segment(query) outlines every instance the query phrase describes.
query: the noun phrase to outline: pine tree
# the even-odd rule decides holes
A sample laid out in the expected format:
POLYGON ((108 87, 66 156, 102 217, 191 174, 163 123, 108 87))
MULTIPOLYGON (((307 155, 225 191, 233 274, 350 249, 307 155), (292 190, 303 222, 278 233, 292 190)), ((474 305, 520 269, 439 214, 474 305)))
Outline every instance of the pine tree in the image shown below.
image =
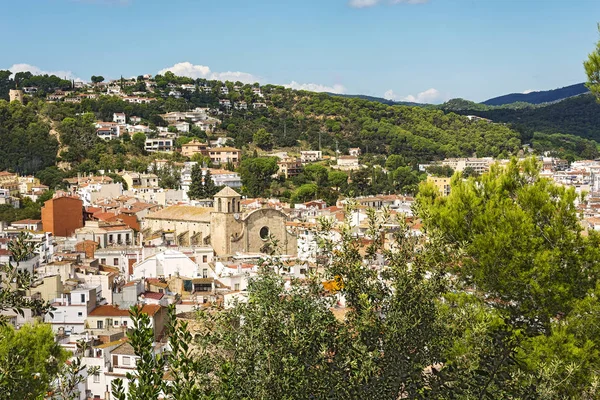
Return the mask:
POLYGON ((191 199, 201 199, 205 197, 205 188, 203 182, 202 170, 199 164, 195 164, 192 168, 191 174, 191 178, 192 182, 188 191, 188 197, 191 199))
POLYGON ((214 196, 217 192, 218 191, 218 187, 217 187, 212 179, 211 174, 209 169, 207 169, 206 173, 204 176, 204 192, 205 198, 209 198, 214 196))

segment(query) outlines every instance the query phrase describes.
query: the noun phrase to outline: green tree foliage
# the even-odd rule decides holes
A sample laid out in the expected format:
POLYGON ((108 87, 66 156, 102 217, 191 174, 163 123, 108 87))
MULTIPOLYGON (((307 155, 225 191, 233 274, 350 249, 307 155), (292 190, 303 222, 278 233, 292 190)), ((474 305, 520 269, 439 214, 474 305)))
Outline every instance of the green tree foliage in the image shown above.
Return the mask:
POLYGON ((180 176, 181 172, 180 168, 176 167, 172 163, 168 163, 161 168, 155 171, 159 179, 159 186, 164 189, 179 189, 180 185, 180 176))
POLYGON ((62 365, 68 357, 68 353, 56 342, 50 325, 38 324, 33 325, 27 324, 16 330, 10 325, 0 325, 0 399, 31 399, 44 398, 51 388, 52 384, 62 365))
POLYGON ((212 198, 217 192, 219 188, 215 185, 213 180, 211 176, 210 170, 206 170, 205 174, 203 174, 201 166, 197 164, 192 167, 191 176, 192 181, 188 193, 189 199, 201 199, 212 198))
POLYGON ((587 159, 596 159, 600 154, 598 150, 598 144, 594 141, 571 135, 555 134, 547 134, 535 132, 531 141, 533 148, 537 153, 542 154, 548 152, 554 156, 572 161, 580 158, 587 159))
POLYGON ((12 72, 8 70, 0 70, 0 100, 4 100, 9 101, 9 91, 14 88, 14 80, 10 78, 12 77, 12 72))
POLYGON ((339 190, 344 191, 347 185, 348 181, 348 176, 345 172, 341 171, 333 170, 328 171, 328 183, 331 187, 336 188, 339 190))
POLYGON ((100 83, 104 81, 104 77, 102 76, 92 76, 91 78, 91 82, 95 84, 98 83, 100 83))
POLYGON ((95 147, 93 146, 101 140, 96 136, 95 117, 91 112, 86 114, 72 118, 66 118, 59 124, 58 128, 61 144, 69 148, 61 153, 61 157, 67 161, 72 162, 81 162, 88 157, 88 153, 95 147))
POLYGON ((460 276, 497 300, 497 305, 510 314, 526 317, 532 326, 546 332, 551 319, 571 311, 574 300, 583 298, 594 286, 600 270, 598 261, 600 238, 593 230, 587 237, 581 234, 582 230, 574 203, 577 197, 574 189, 556 186, 550 180, 538 178, 538 166, 532 158, 520 164, 514 158, 505 170, 497 165, 479 179, 464 181, 454 177, 450 197, 440 197, 432 187, 421 190, 419 205, 426 218, 428 230, 437 234, 456 251, 462 251, 465 255, 459 270, 460 276))
POLYGON ((58 147, 58 143, 55 138, 50 135, 50 126, 42 120, 37 113, 37 102, 32 102, 25 106, 17 102, 10 104, 0 99, 0 170, 8 169, 24 174, 31 174, 54 164, 58 147))
POLYGON ((164 386, 163 376, 165 372, 165 358, 160 355, 154 355, 154 335, 148 315, 141 312, 141 307, 132 306, 130 310, 131 317, 133 321, 133 332, 128 333, 129 342, 133 348, 136 355, 140 357, 136 364, 136 370, 133 372, 129 372, 125 375, 129 381, 128 393, 123 389, 122 379, 115 379, 112 383, 113 396, 118 400, 133 399, 147 400, 160 398, 159 397, 164 386))
POLYGON ((308 183, 302 185, 295 190, 292 195, 291 200, 294 203, 300 203, 315 199, 319 191, 319 187, 314 183, 308 183))
POLYGON ((132 142, 135 147, 140 151, 138 152, 143 152, 145 148, 146 136, 145 134, 141 132, 136 132, 132 137, 132 142))
POLYGON ((260 148, 264 150, 271 150, 273 147, 273 138, 272 134, 268 132, 263 128, 260 128, 253 136, 253 142, 260 148))
MULTIPOLYGON (((464 115, 475 115, 490 119, 494 122, 507 124, 514 130, 518 132, 523 143, 530 143, 533 136, 536 132, 552 135, 557 133, 572 135, 600 142, 600 106, 596 101, 594 96, 590 94, 584 94, 553 103, 537 105, 526 104, 517 106, 513 108, 508 106, 492 107, 479 104, 475 107, 458 110, 447 108, 446 104, 440 106, 445 112, 454 112, 464 115)), ((577 158, 585 158, 578 154, 577 158)), ((559 146, 553 150, 560 150, 559 146)), ((477 124, 484 124, 487 122, 481 122, 477 124)))
MULTIPOLYGON (((11 254, 11 261, 3 265, 0 265, 0 299, 0 311, 11 311, 20 315, 24 315, 23 309, 30 309, 33 316, 43 315, 50 309, 50 305, 42 300, 25 296, 27 290, 31 287, 34 282, 35 277, 27 271, 20 268, 20 263, 29 260, 34 254, 36 245, 32 242, 27 234, 21 232, 16 238, 9 242, 8 249, 11 254)), ((0 314, 0 325, 6 324, 6 317, 0 314)))
MULTIPOLYGON (((600 40, 596 44, 596 48, 589 54, 587 60, 585 60, 583 64, 587 77, 587 81, 586 85, 590 90, 597 98, 600 97, 600 40)), ((597 28, 600 32, 600 23, 597 28)))
POLYGON ((441 177, 450 177, 454 174, 454 170, 449 166, 445 165, 432 165, 426 168, 427 173, 428 173, 434 176, 441 177))
POLYGON ((14 79, 19 88, 30 86, 37 87, 38 90, 35 96, 42 96, 60 89, 67 90, 72 88, 72 81, 58 77, 54 75, 34 75, 30 72, 26 71, 27 72, 20 72, 16 73, 14 79))
POLYGON ((243 184, 242 190, 249 196, 254 197, 264 196, 271 183, 273 175, 278 172, 277 158, 273 157, 257 157, 255 158, 249 158, 242 160, 239 169, 240 176, 243 184))

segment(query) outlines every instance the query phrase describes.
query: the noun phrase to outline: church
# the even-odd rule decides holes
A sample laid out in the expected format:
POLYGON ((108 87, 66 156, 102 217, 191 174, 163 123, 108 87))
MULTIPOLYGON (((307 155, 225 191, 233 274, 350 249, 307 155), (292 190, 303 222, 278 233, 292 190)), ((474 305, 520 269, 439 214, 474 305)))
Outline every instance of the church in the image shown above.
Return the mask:
POLYGON ((241 196, 233 189, 226 187, 214 196, 213 207, 198 207, 186 205, 175 205, 147 215, 142 224, 142 241, 147 244, 157 241, 163 241, 170 245, 187 246, 211 246, 218 257, 224 257, 238 253, 257 253, 274 251, 281 254, 296 255, 297 251, 297 237, 286 229, 286 223, 290 219, 284 212, 269 208, 263 208, 242 213, 241 206, 241 196), (276 249, 272 248, 275 243, 276 249))

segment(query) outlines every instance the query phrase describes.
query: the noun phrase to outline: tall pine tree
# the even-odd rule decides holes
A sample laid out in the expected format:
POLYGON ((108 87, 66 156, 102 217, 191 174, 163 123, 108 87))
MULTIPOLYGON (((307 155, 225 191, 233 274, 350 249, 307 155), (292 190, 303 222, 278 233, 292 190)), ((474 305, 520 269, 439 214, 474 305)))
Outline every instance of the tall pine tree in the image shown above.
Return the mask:
POLYGON ((201 199, 205 197, 205 189, 203 183, 202 169, 199 164, 195 164, 192 168, 191 174, 191 178, 192 182, 191 181, 190 187, 188 191, 188 197, 191 199, 201 199))

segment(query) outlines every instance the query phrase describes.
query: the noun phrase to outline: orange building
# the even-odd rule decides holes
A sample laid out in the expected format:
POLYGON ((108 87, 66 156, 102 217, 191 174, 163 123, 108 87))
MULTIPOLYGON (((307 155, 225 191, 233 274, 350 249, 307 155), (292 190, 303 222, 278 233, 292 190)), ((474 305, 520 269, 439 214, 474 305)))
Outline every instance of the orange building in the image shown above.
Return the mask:
POLYGON ((51 232, 54 236, 65 237, 69 237, 73 235, 76 229, 84 226, 83 217, 83 201, 77 198, 66 196, 54 198, 46 201, 41 211, 43 230, 46 232, 51 232))

